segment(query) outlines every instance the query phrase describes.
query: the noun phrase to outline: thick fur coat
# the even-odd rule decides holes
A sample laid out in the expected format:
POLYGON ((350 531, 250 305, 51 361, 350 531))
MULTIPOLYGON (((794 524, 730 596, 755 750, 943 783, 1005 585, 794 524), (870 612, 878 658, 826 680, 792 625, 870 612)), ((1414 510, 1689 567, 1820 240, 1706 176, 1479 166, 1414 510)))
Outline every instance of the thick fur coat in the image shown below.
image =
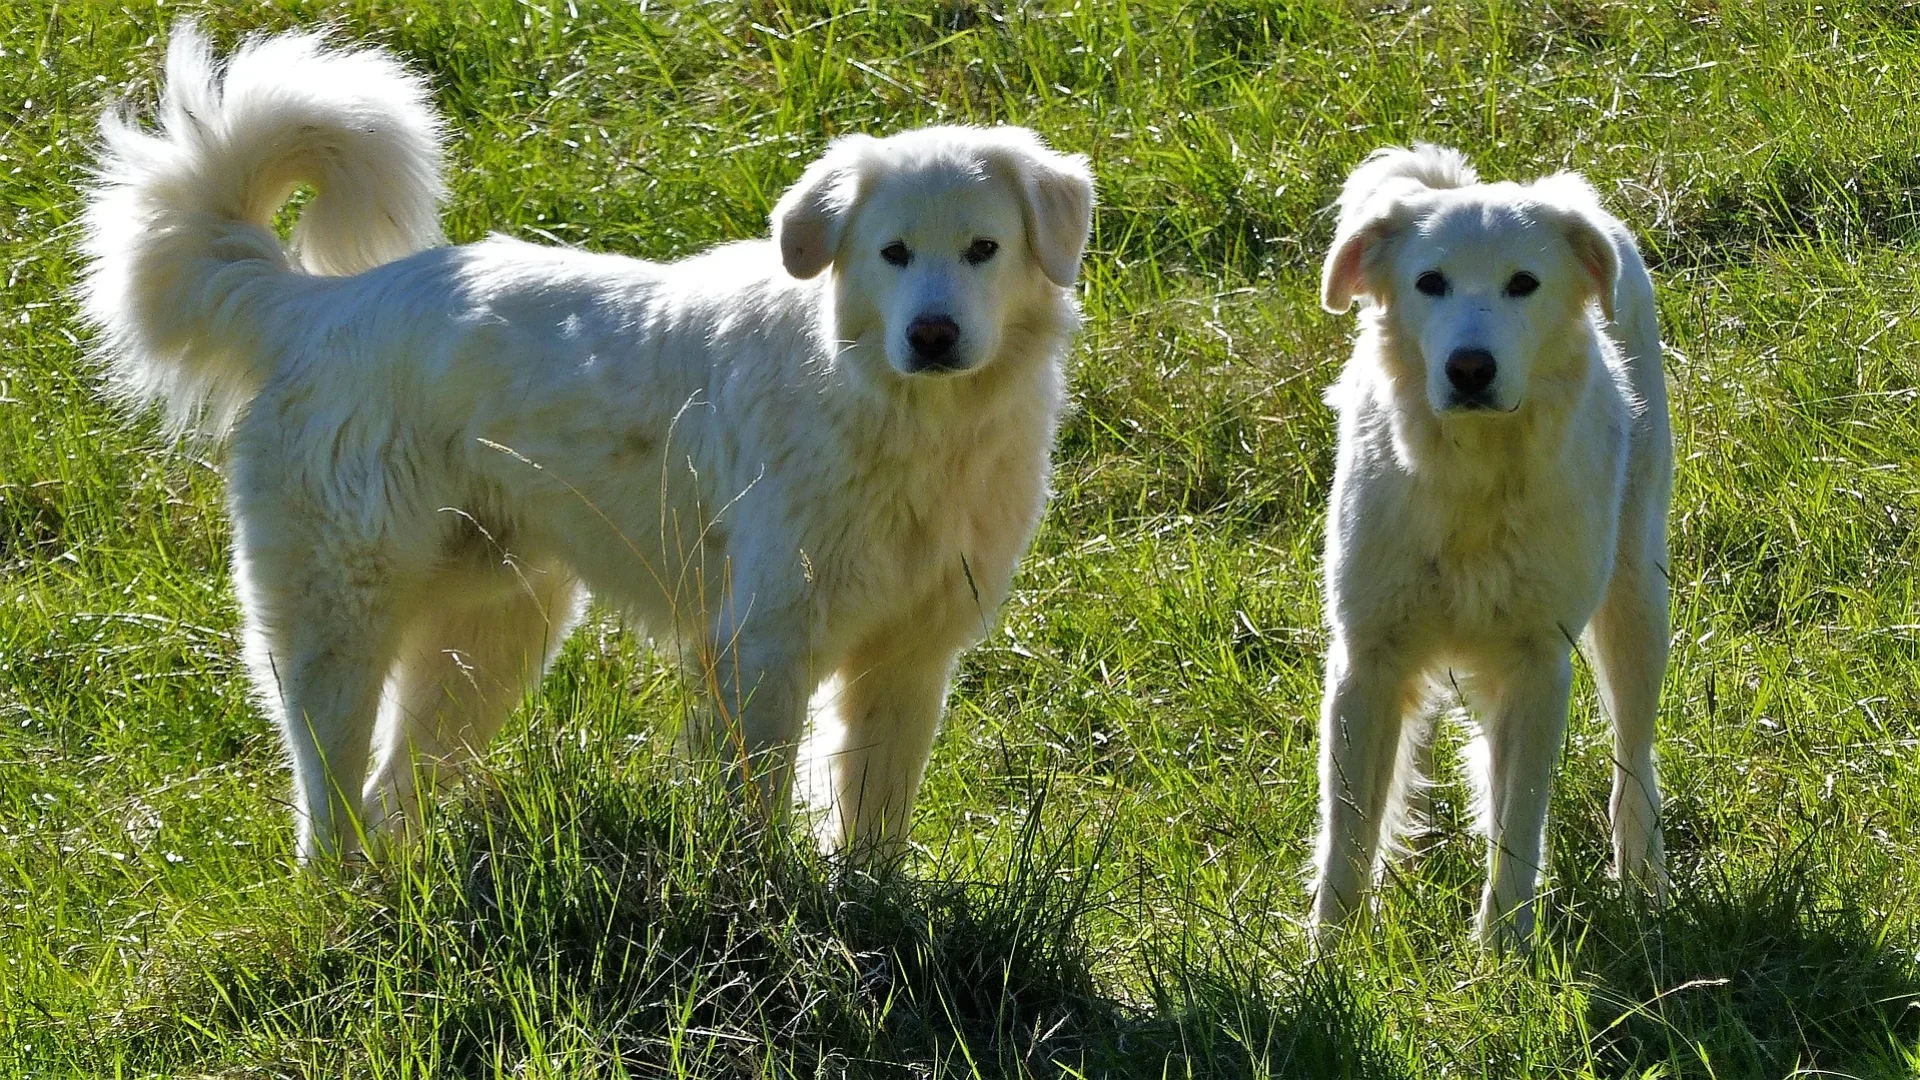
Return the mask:
POLYGON ((341 50, 303 33, 249 41, 223 66, 190 24, 173 35, 157 132, 110 115, 85 222, 85 302, 119 396, 224 440, 248 661, 263 705, 282 725, 293 768, 300 857, 337 855, 417 811, 416 778, 431 780, 483 748, 568 634, 589 590, 681 657, 715 706, 689 733, 695 746, 753 770, 770 809, 781 806, 811 711, 827 842, 886 851, 901 841, 958 656, 992 621, 1047 501, 1050 447, 1064 399, 1062 359, 1079 317, 1070 289, 1090 227, 1093 187, 1084 159, 1055 153, 1025 129, 947 127, 837 141, 775 207, 773 240, 734 243, 669 265, 495 238, 462 247, 442 242, 440 129, 423 82, 379 50, 341 50), (298 183, 316 191, 285 246, 271 220, 298 183))
POLYGON ((1567 717, 1573 643, 1583 634, 1615 732, 1613 846, 1619 872, 1658 890, 1664 878, 1653 748, 1656 706, 1668 649, 1666 533, 1672 459, 1653 287, 1630 234, 1579 177, 1564 173, 1529 184, 1482 184, 1456 151, 1424 146, 1376 152, 1348 179, 1322 289, 1325 307, 1339 313, 1364 296, 1356 347, 1329 399, 1339 411, 1339 446, 1326 543, 1327 613, 1331 636, 1321 728, 1321 805, 1313 920, 1323 930, 1343 924, 1356 908, 1391 835, 1404 824, 1425 768, 1431 714, 1446 705, 1465 706, 1482 733, 1469 754, 1488 840, 1489 876, 1479 915, 1483 935, 1530 940, 1549 794, 1567 717))

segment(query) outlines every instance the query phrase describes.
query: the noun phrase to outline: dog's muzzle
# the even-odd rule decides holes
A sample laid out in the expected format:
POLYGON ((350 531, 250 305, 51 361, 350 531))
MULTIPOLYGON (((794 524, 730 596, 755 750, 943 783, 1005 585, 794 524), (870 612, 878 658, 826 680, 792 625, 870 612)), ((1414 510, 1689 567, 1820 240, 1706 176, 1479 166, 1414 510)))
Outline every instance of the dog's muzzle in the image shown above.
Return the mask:
POLYGON ((962 370, 966 365, 956 348, 960 335, 960 328, 950 316, 918 316, 908 326, 906 335, 909 352, 907 359, 908 371, 914 373, 936 373, 962 370))
POLYGON ((1445 372, 1453 391, 1451 407, 1469 409, 1485 409, 1495 407, 1491 390, 1497 371, 1497 364, 1491 351, 1483 348, 1460 348, 1450 353, 1445 364, 1445 372))

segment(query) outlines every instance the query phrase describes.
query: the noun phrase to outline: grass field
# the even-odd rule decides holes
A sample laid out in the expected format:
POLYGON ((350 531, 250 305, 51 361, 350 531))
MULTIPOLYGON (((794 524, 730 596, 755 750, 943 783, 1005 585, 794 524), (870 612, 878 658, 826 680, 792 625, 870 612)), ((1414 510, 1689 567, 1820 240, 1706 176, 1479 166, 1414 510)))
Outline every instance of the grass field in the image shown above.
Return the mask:
POLYGON ((160 442, 99 403, 73 312, 73 216, 94 116, 116 95, 150 103, 166 27, 183 5, 0 2, 0 855, 0 1068, 6 1075, 431 1076, 1739 1077, 1920 1075, 1920 127, 1920 6, 1892 3, 1129 3, 856 7, 848 3, 374 2, 201 6, 215 36, 334 20, 353 38, 389 43, 431 75, 454 129, 453 236, 502 232, 663 259, 762 231, 771 201, 830 136, 939 120, 1023 122, 1092 159, 1102 186, 1055 503, 998 628, 968 662, 929 774, 907 875, 884 883, 838 880, 788 835, 761 835, 668 767, 667 742, 691 701, 664 664, 606 619, 577 636, 474 786, 410 863, 348 882, 311 881, 291 869, 287 774, 239 667, 216 456, 160 442), (1543 941, 1530 960, 1483 955, 1468 929, 1482 874, 1458 785, 1439 789, 1441 828, 1426 858, 1384 890, 1378 932, 1314 961, 1302 936, 1321 644, 1317 549, 1331 461, 1331 414, 1319 403, 1352 326, 1317 310, 1315 285, 1338 179, 1371 147, 1419 138, 1458 144, 1497 178, 1581 168, 1641 235, 1660 289, 1680 462, 1673 518, 1674 648, 1660 738, 1676 884, 1670 906, 1650 911, 1605 879, 1606 734, 1583 673, 1555 804, 1543 941))

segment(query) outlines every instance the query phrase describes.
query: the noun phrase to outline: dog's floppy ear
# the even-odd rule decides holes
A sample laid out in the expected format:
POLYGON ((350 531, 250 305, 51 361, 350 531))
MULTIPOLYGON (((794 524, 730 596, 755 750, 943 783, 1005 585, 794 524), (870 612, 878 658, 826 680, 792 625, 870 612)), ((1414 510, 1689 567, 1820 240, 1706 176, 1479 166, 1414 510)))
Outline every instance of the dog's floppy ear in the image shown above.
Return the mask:
POLYGON ((786 269, 794 278, 809 279, 821 273, 834 259, 838 251, 846 220, 858 197, 860 162, 867 147, 877 140, 865 135, 850 135, 836 140, 824 155, 809 165, 797 182, 784 193, 772 212, 773 233, 786 269))
POLYGON ((1322 301, 1326 310, 1338 314, 1350 309, 1354 295, 1371 294, 1367 278, 1370 260, 1379 247, 1408 216, 1404 200, 1432 190, 1467 187, 1478 183, 1477 173, 1458 150, 1420 142, 1411 149, 1395 146, 1382 147, 1369 154, 1349 175, 1338 198, 1339 216, 1335 240, 1323 270, 1322 301))
POLYGON ((1339 230, 1323 267, 1321 295, 1323 307, 1331 313, 1342 314, 1349 310, 1356 295, 1375 295, 1376 287, 1372 280, 1371 268, 1382 246, 1408 219, 1409 211, 1405 203, 1397 198, 1377 199, 1357 212, 1343 213, 1339 230))
POLYGON ((1049 148, 1037 135, 1023 128, 1002 128, 1003 149, 1022 197, 1023 217, 1029 244, 1047 278, 1058 286, 1068 287, 1074 282, 1091 229, 1095 190, 1088 160, 1084 155, 1059 153, 1049 148))
POLYGON ((1527 189, 1550 209, 1548 220, 1556 222, 1567 239, 1577 264, 1590 281, 1594 296, 1609 321, 1614 317, 1615 292, 1620 271, 1620 255, 1608 223, 1612 219, 1604 208, 1598 193, 1588 181, 1577 173, 1562 172, 1534 181, 1527 189))
POLYGON ((1575 258, 1590 282, 1603 314, 1610 323, 1614 319, 1616 285, 1620 272, 1619 253, 1608 231, 1589 214, 1576 210, 1565 212, 1564 228, 1575 258))

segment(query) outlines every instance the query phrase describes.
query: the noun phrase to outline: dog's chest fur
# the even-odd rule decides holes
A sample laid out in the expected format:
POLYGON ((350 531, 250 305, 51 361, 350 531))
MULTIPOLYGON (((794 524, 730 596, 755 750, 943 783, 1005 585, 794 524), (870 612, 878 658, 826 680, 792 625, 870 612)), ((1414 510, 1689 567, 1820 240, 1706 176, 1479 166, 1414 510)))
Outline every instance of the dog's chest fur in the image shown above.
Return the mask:
POLYGON ((1458 476, 1416 476, 1408 502, 1431 512, 1406 523, 1412 554, 1420 567, 1420 591, 1432 597, 1431 611, 1451 630, 1529 632, 1573 622, 1564 632, 1575 636, 1597 600, 1613 544, 1612 499, 1594 499, 1578 488, 1605 483, 1586 462, 1560 461, 1557 468, 1529 468, 1522 449, 1508 445, 1493 451, 1506 459, 1478 484, 1460 484, 1458 476))
POLYGON ((1027 358, 1041 370, 983 374, 975 379, 923 386, 882 411, 842 425, 845 443, 841 481, 847 494, 837 519, 816 530, 808 556, 814 577, 813 591, 834 636, 859 640, 907 619, 918 623, 917 632, 940 626, 953 636, 978 637, 1004 598, 1014 569, 1038 521, 1046 497, 1049 449, 1059 397, 1057 370, 1043 358, 1027 358))
POLYGON ((1578 637, 1604 591, 1614 556, 1626 450, 1627 404, 1612 380, 1599 371, 1579 399, 1543 417, 1471 418, 1464 424, 1393 409, 1372 397, 1347 404, 1329 545, 1330 598, 1340 625, 1415 639, 1531 644, 1578 637))

